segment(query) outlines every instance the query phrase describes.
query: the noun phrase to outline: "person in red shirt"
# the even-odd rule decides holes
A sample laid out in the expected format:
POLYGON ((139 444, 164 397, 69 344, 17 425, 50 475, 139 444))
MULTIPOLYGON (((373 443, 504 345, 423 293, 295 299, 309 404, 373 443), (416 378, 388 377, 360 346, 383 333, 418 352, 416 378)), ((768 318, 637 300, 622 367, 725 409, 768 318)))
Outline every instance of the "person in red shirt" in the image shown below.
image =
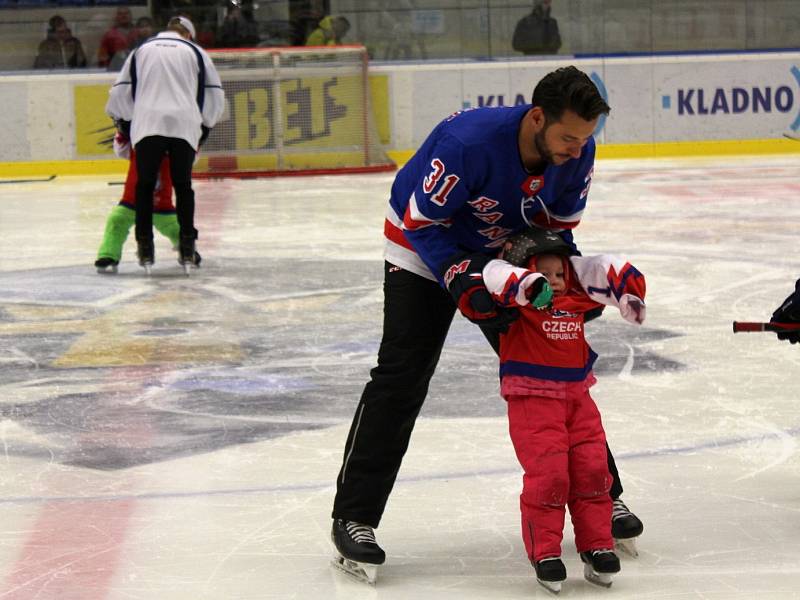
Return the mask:
POLYGON ((114 19, 112 26, 105 32, 100 41, 98 52, 98 67, 108 67, 117 52, 127 53, 128 49, 137 40, 137 32, 133 24, 131 12, 128 7, 118 7, 114 19))
POLYGON ((618 307, 624 319, 640 325, 645 318, 645 281, 643 275, 625 260, 607 254, 593 257, 571 256, 571 249, 557 233, 535 227, 506 241, 501 259, 490 261, 483 270, 483 280, 498 305, 519 308, 520 316, 500 338, 500 363, 501 393, 507 402, 510 435, 518 458, 524 470, 522 493, 520 497, 523 540, 538 580, 545 588, 558 593, 567 574, 560 553, 567 506, 571 512, 576 546, 584 565, 584 574, 588 581, 607 587, 620 569, 611 530, 612 501, 608 493, 612 482, 606 458, 606 440, 599 412, 588 390, 596 382, 591 370, 597 356, 584 338, 584 313, 606 304, 618 307))

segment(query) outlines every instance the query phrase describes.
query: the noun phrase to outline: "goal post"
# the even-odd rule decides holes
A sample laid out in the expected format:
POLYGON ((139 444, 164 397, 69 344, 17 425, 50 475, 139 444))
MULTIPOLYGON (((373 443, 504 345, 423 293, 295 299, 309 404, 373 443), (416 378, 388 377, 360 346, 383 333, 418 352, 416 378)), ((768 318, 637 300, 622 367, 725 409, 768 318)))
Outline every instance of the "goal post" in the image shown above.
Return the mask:
POLYGON ((213 50, 209 53, 220 75, 226 98, 226 111, 199 152, 193 173, 197 177, 252 177, 299 174, 330 174, 395 170, 396 166, 388 157, 380 140, 374 114, 366 48, 354 46, 261 48, 213 50))

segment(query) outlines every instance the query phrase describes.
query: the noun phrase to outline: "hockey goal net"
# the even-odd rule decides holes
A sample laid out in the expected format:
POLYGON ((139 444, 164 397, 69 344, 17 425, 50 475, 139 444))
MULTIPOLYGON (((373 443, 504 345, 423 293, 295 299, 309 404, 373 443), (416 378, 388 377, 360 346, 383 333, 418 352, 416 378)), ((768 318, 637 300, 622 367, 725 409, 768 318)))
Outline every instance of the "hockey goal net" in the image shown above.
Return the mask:
POLYGON ((251 177, 281 175, 386 171, 396 168, 383 149, 372 108, 373 100, 368 71, 368 57, 363 46, 324 47, 255 48, 211 51, 210 55, 220 75, 226 95, 226 111, 199 153, 194 172, 199 177, 251 177))

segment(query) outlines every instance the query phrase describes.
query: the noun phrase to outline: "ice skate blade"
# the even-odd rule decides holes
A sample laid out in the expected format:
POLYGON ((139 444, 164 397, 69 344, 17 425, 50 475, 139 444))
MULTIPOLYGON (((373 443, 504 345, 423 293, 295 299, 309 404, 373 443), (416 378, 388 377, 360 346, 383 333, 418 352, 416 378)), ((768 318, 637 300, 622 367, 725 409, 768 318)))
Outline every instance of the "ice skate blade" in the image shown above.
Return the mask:
POLYGON ((612 579, 612 574, 600 573, 596 572, 589 564, 584 564, 584 576, 586 580, 593 584, 606 588, 610 588, 613 582, 612 579))
POLYGON ((200 267, 198 264, 192 261, 187 261, 183 262, 180 260, 178 260, 178 263, 182 268, 185 275, 188 276, 194 271, 198 270, 200 267))
POLYGON ((338 555, 333 558, 331 565, 359 581, 372 585, 376 585, 377 577, 378 565, 356 562, 338 555))
POLYGON ((562 581, 555 582, 551 581, 547 581, 537 578, 537 582, 548 591, 556 595, 560 594, 562 587, 562 581))
POLYGON ((152 263, 146 262, 144 263, 140 263, 144 270, 146 275, 148 277, 152 275, 152 263))
POLYGON ((110 265, 105 267, 97 267, 96 270, 98 274, 117 274, 119 268, 115 265, 110 265))
POLYGON ((617 539, 614 540, 615 544, 615 548, 628 555, 636 559, 639 555, 636 545, 636 538, 635 538, 617 539))

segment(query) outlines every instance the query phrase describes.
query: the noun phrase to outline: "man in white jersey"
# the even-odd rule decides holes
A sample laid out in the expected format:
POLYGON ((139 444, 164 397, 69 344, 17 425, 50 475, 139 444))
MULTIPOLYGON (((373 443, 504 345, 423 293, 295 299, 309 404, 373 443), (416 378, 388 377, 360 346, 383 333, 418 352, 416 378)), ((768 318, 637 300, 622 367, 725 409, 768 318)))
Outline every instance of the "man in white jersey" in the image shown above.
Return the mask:
POLYGON ((170 169, 176 196, 176 210, 180 229, 179 262, 185 265, 194 264, 197 231, 194 227, 194 194, 191 183, 191 171, 197 150, 224 111, 224 94, 219 76, 208 54, 194 42, 195 29, 191 21, 183 16, 175 16, 168 22, 167 29, 142 44, 128 57, 111 89, 106 111, 123 130, 127 129, 137 157, 136 226, 137 253, 140 264, 148 270, 154 261, 152 221, 152 197, 162 159, 169 154, 170 169))

